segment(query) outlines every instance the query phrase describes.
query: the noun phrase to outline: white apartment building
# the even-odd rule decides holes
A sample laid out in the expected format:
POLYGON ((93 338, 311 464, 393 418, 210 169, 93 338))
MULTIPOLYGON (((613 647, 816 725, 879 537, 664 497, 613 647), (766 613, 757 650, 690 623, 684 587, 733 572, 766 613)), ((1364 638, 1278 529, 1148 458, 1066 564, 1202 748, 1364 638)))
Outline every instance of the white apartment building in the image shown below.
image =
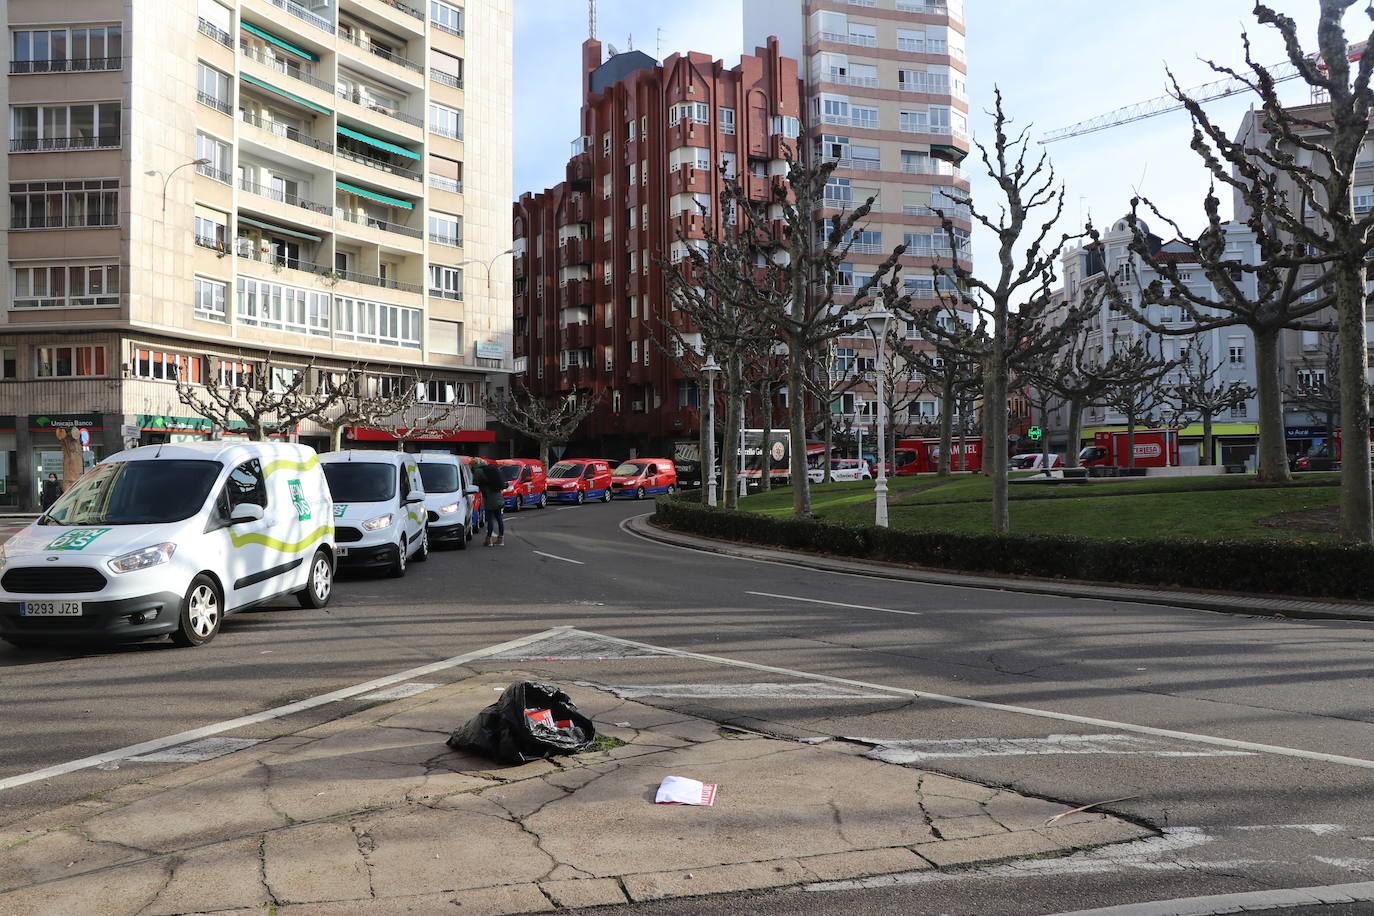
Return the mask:
MULTIPOLYGON (((960 164, 969 152, 967 78, 962 0, 748 0, 743 5, 745 45, 763 45, 770 34, 779 37, 782 53, 803 63, 806 155, 838 164, 828 183, 825 216, 851 210, 871 196, 878 198, 866 225, 854 240, 840 292, 862 285, 898 243, 909 246, 900 267, 906 288, 919 300, 936 301, 931 267, 938 259, 947 265, 955 255, 934 211, 951 213, 962 241, 956 256, 967 265, 969 224, 964 204, 969 186, 960 164)), ((871 372, 830 407, 841 425, 875 432, 878 409, 871 372)), ((863 372, 871 367, 875 353, 873 337, 863 333, 837 341, 842 369, 851 361, 863 372)), ((933 419, 938 408, 938 393, 914 397, 909 414, 890 418, 899 429, 933 419)))
MULTIPOLYGON (((504 386, 511 368, 510 259, 512 13, 512 0, 8 0, 4 7, 8 152, 0 161, 11 198, 9 226, 0 246, 0 415, 1 504, 32 506, 37 479, 61 465, 54 428, 87 428, 92 461, 119 449, 135 433, 143 443, 226 434, 179 402, 175 383, 215 377, 232 385, 249 374, 310 372, 312 386, 327 372, 360 365, 380 379, 419 376, 423 401, 461 405, 460 429, 440 447, 472 449, 493 438, 480 405, 489 387, 504 386)), ((306 421, 299 429, 300 440, 322 446, 324 431, 306 421)), ((349 444, 370 439, 365 430, 349 430, 349 444)))

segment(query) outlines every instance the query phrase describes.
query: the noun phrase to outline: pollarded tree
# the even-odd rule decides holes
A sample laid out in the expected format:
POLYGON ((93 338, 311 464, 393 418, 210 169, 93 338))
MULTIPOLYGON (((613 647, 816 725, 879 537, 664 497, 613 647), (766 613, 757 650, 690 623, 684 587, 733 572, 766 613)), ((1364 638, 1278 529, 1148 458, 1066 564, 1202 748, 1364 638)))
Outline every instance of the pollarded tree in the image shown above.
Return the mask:
POLYGON ((1174 421, 1180 426, 1188 425, 1195 419, 1203 424, 1203 444, 1200 465, 1213 464, 1214 448, 1213 423, 1215 418, 1224 412, 1245 404, 1256 395, 1256 388, 1238 380, 1225 381, 1219 378, 1222 366, 1213 364, 1209 350, 1201 346, 1194 346, 1186 349, 1180 359, 1180 379, 1169 386, 1169 396, 1176 409, 1174 421))
POLYGON ((548 468, 551 446, 567 442, 580 424, 595 410, 599 398, 579 398, 574 395, 546 401, 534 395, 522 386, 519 393, 512 391, 487 399, 484 405, 491 419, 535 441, 538 447, 540 461, 548 468))
MULTIPOLYGON (((914 348, 911 357, 912 370, 924 378, 931 389, 938 392, 940 400, 937 435, 941 439, 937 475, 943 477, 949 476, 952 469, 951 455, 956 414, 962 418, 963 403, 974 401, 981 388, 981 369, 977 361, 969 355, 977 349, 971 332, 956 316, 942 316, 942 322, 950 337, 925 338, 928 348, 914 348)), ((968 423, 961 422, 961 428, 966 430, 968 423)))
POLYGON ((337 394, 336 399, 310 418, 329 432, 331 452, 341 449, 344 428, 352 427, 382 429, 413 410, 419 402, 418 377, 413 384, 406 384, 403 379, 383 378, 369 374, 359 365, 342 372, 326 373, 322 383, 337 394))
POLYGON ((1138 426, 1159 427, 1165 410, 1170 407, 1169 388, 1163 383, 1166 376, 1179 365, 1178 360, 1168 360, 1151 351, 1149 337, 1143 337, 1123 344, 1113 333, 1111 345, 1112 357, 1121 371, 1117 379, 1108 389, 1101 402, 1126 418, 1127 434, 1128 467, 1135 468, 1135 433, 1138 426))
POLYGON ((210 421, 219 430, 231 429, 238 421, 247 426, 256 440, 265 441, 271 436, 290 434, 300 421, 326 413, 340 398, 340 394, 328 386, 312 386, 313 362, 304 367, 271 366, 268 362, 235 362, 206 355, 202 360, 206 370, 202 384, 194 384, 179 378, 176 385, 177 394, 182 403, 210 421))

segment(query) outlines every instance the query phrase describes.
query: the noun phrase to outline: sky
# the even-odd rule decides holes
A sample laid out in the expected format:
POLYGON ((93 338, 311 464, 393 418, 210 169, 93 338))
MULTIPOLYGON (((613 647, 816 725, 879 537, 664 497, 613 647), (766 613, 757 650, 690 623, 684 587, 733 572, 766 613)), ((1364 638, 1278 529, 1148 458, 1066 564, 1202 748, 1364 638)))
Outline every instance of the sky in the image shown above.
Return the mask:
MULTIPOLYGON (((1255 23, 1252 0, 1153 0, 1149 3, 1083 3, 1079 0, 966 0, 970 125, 975 140, 991 136, 989 110, 995 86, 1001 88, 1009 114, 1034 137, 1106 112, 1165 94, 1167 65, 1186 89, 1218 78, 1200 58, 1239 67, 1244 61, 1240 33, 1249 30, 1257 61, 1274 64, 1285 57, 1272 29, 1255 23)), ((1209 180, 1189 145, 1191 130, 1187 112, 1178 111, 1100 132, 1035 147, 1048 153, 1067 195, 1063 231, 1074 233, 1088 217, 1103 228, 1127 212, 1132 195, 1141 191, 1188 232, 1202 225, 1201 201, 1209 180)), ((571 140, 577 135, 580 98, 580 46, 588 32, 585 0, 517 0, 515 10, 515 193, 541 190, 562 180, 571 140)), ((741 5, 751 0, 694 0, 686 5, 632 0, 599 0, 598 38, 623 50, 633 47, 661 59, 676 51, 708 52, 734 66, 742 50, 741 5)), ((1304 45, 1315 47, 1316 0, 1271 0, 1271 6, 1297 20, 1304 45)), ((1208 104, 1209 115, 1233 132, 1250 103, 1243 97, 1208 104)), ((992 199, 993 186, 979 171, 975 151, 966 162, 975 201, 992 199)), ((1358 4, 1345 21, 1353 40, 1366 37, 1370 26, 1358 4)), ((993 237, 977 231, 973 238, 975 271, 982 252, 991 252, 993 237)), ((1306 102, 1306 87, 1292 80, 1284 90, 1293 103, 1306 102)), ((1150 228, 1167 239, 1173 232, 1156 222, 1150 228)))

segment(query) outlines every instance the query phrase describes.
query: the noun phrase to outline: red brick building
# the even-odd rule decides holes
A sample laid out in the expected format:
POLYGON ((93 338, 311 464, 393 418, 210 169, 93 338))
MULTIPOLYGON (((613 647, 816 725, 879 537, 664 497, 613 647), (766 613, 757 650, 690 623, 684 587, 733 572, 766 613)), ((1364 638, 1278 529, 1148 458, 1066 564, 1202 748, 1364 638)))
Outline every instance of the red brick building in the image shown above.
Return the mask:
POLYGON ((514 206, 515 355, 526 360, 522 382, 537 396, 555 396, 579 392, 603 395, 601 405, 579 430, 569 453, 672 455, 675 443, 695 440, 699 432, 698 391, 661 349, 670 345, 665 323, 683 324, 670 303, 660 261, 685 257, 685 246, 703 237, 703 220, 719 221, 720 168, 741 178, 749 195, 765 200, 771 176, 786 174, 783 145, 795 145, 800 132, 801 92, 797 61, 781 56, 775 40, 730 68, 704 54, 673 55, 661 64, 637 50, 603 59, 600 42, 584 43, 582 135, 574 141, 565 182, 538 194, 525 193, 514 206))

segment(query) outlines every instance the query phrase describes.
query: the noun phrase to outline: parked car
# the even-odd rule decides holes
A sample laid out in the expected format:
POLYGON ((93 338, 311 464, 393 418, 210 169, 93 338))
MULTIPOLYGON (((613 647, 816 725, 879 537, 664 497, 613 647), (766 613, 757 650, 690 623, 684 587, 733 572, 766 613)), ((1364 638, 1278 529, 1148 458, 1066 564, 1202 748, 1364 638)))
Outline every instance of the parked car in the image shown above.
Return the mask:
POLYGON ((612 468, 606 459, 564 459, 548 470, 546 485, 546 492, 548 500, 581 504, 589 500, 611 501, 612 468))
POLYGON ((475 528, 475 514, 474 501, 481 492, 472 482, 468 468, 457 456, 434 453, 421 453, 415 456, 425 494, 428 537, 431 546, 451 545, 464 550, 473 536, 475 528))
MULTIPOLYGON (((873 478, 873 473, 869 463, 863 459, 853 458, 833 458, 831 464, 831 479, 835 481, 844 481, 867 480, 873 478)), ((815 484, 824 481, 824 466, 808 469, 808 479, 815 484)))
POLYGON ((335 565, 334 510, 317 455, 306 446, 282 443, 216 441, 139 447, 116 453, 89 470, 39 518, 11 538, 0 551, 0 638, 22 647, 59 639, 88 638, 123 641, 168 635, 178 646, 198 646, 215 638, 226 615, 293 594, 304 607, 323 607, 330 600, 335 565))
POLYGON ((1063 456, 1058 454, 1050 454, 1046 463, 1046 456, 1042 453, 1025 453, 1012 456, 1008 468, 1013 471, 1056 469, 1063 467, 1063 456))
MULTIPOLYGON (((479 489, 477 493, 473 494, 470 498, 474 532, 481 531, 485 526, 485 514, 483 510, 482 497, 479 489)), ((473 456, 458 456, 459 460, 464 466, 468 473, 468 480, 472 481, 472 474, 471 465, 473 456)))
POLYGON ((671 460, 659 458, 626 460, 617 466, 612 475, 612 491, 615 496, 643 499, 647 495, 655 495, 674 492, 677 488, 676 468, 671 460))
POLYGON ((394 578, 405 576, 410 559, 420 563, 428 558, 429 545, 424 505, 426 497, 415 456, 402 452, 371 450, 344 450, 325 454, 321 459, 334 503, 335 534, 340 568, 381 568, 394 578))
POLYGON ((507 484, 504 494, 505 508, 515 511, 528 507, 544 508, 547 504, 546 485, 546 474, 542 462, 536 459, 503 459, 493 462, 507 484))

